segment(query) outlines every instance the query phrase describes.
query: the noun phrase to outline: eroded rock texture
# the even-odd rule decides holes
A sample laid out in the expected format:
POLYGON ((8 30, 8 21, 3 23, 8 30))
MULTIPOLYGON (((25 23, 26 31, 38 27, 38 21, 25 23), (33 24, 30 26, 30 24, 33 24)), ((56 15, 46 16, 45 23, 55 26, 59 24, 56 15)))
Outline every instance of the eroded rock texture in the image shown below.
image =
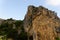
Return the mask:
POLYGON ((49 10, 46 8, 42 6, 37 7, 31 6, 29 6, 28 9, 27 13, 25 17, 24 22, 25 31, 26 31, 29 38, 27 39, 29 40, 30 36, 33 36, 33 39, 31 40, 57 40, 55 38, 59 35, 60 37, 60 20, 57 16, 57 14, 53 11, 49 10))

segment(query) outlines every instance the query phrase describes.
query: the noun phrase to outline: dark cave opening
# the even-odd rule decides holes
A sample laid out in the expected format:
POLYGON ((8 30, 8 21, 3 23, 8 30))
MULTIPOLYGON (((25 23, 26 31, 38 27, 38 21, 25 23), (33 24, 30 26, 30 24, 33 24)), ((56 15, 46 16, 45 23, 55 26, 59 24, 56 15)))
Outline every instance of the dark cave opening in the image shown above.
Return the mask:
POLYGON ((33 36, 31 36, 30 35, 29 40, 33 40, 33 36))

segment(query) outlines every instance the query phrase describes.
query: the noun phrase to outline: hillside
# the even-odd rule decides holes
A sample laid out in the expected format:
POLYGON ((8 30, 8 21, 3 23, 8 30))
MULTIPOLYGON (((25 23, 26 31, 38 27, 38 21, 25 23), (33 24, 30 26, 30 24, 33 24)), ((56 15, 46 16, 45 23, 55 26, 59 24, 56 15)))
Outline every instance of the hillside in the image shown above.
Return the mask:
POLYGON ((25 31, 24 33, 23 22, 22 20, 15 20, 11 18, 10 19, 4 20, 0 20, 1 21, 0 26, 0 40, 22 40, 27 39, 27 36, 25 31))
POLYGON ((11 18, 9 19, 4 20, 6 19, 0 19, 0 40, 60 40, 60 18, 58 17, 56 12, 48 9, 42 6, 37 7, 30 5, 29 7, 28 5, 28 10, 25 16, 24 20, 16 20, 11 18))

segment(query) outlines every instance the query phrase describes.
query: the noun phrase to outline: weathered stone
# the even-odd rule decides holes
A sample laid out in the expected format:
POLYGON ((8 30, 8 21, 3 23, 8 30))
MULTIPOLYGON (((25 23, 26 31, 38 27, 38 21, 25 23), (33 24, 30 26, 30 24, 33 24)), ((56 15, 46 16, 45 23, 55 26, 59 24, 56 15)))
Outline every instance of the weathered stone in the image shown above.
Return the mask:
MULTIPOLYGON (((24 22, 24 26, 25 30, 29 36, 33 36, 33 40, 55 40, 55 39, 58 35, 56 34, 60 34, 60 33, 57 33, 56 28, 60 27, 60 20, 57 16, 57 14, 53 11, 47 9, 47 8, 40 6, 39 7, 29 6, 28 9, 28 11, 25 17, 24 22)), ((58 29, 59 30, 60 32, 60 29, 58 29)))

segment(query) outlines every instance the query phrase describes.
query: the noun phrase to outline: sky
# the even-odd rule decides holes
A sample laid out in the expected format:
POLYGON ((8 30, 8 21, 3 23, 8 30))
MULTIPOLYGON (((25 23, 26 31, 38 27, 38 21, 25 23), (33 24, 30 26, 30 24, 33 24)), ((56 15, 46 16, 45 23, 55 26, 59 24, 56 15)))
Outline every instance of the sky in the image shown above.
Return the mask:
POLYGON ((55 11, 60 18, 60 0, 0 0, 0 18, 5 19, 11 18, 19 20, 23 20, 25 16, 26 12, 27 14, 27 9, 29 5, 33 5, 37 7, 42 5, 43 6, 49 9, 50 10, 55 11))

